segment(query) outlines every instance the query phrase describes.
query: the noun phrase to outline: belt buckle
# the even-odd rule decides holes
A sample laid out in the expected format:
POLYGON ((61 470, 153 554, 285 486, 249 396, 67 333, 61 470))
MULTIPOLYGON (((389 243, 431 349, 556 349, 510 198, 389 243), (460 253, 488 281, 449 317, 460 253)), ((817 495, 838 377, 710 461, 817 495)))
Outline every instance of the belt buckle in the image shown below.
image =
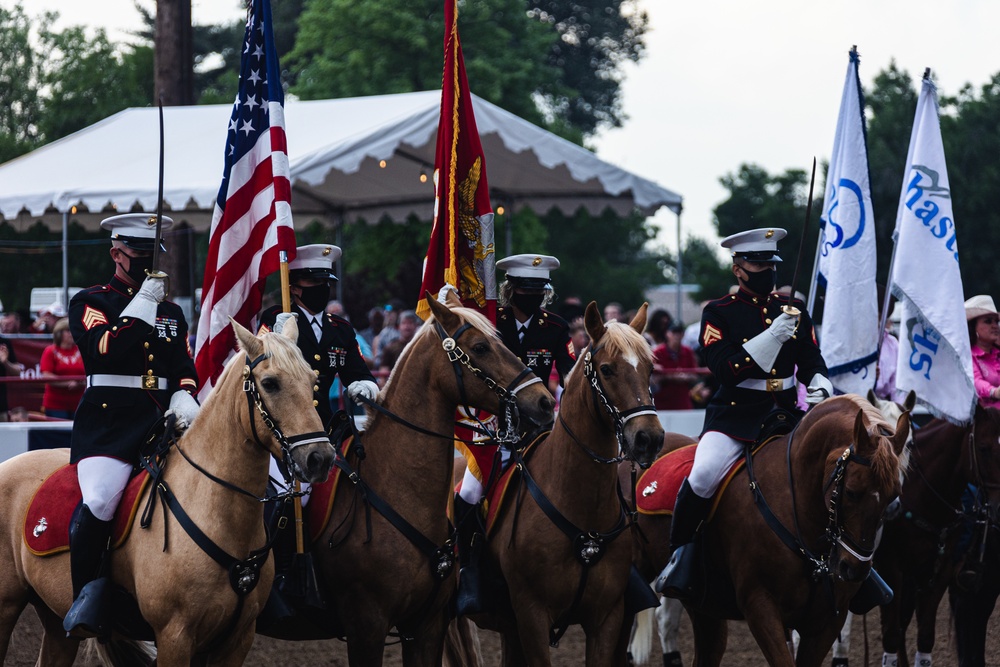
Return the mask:
POLYGON ((767 378, 766 381, 766 391, 771 392, 775 392, 783 390, 783 380, 778 378, 767 378))
POLYGON ((142 388, 148 390, 156 390, 158 387, 158 382, 159 378, 157 376, 147 375, 142 377, 142 388))

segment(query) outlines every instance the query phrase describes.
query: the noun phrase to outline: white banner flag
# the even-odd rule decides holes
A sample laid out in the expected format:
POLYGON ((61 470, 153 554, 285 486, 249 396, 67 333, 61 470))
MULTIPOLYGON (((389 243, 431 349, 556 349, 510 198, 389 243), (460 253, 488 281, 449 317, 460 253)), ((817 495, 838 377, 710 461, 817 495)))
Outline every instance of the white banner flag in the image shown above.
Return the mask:
POLYGON ((926 76, 919 98, 910 142, 895 229, 895 260, 891 275, 892 291, 902 303, 902 312, 896 385, 899 392, 914 390, 920 402, 936 415, 958 424, 971 423, 977 398, 974 390, 971 351, 964 309, 964 297, 949 184, 939 122, 936 88, 926 76))
POLYGON ((864 107, 858 69, 858 53, 851 49, 827 179, 821 229, 818 282, 826 287, 822 323, 821 349, 830 373, 829 378, 838 392, 864 395, 875 386, 878 339, 878 327, 876 277, 876 244, 864 121, 864 107))

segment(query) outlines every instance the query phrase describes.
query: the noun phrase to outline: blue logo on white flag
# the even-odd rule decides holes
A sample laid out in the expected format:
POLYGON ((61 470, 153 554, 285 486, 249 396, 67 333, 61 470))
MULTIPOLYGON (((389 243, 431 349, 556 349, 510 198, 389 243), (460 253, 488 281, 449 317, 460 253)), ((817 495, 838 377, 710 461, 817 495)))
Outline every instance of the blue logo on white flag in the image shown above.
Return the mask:
POLYGON ((822 252, 823 256, 827 255, 829 250, 838 248, 844 250, 851 248, 859 242, 864 234, 866 222, 865 209, 865 199, 861 187, 854 181, 847 178, 841 178, 838 183, 838 187, 834 190, 834 198, 827 211, 826 220, 829 229, 832 229, 832 240, 827 240, 827 231, 824 229, 824 242, 822 252), (841 197, 845 199, 842 211, 838 211, 841 207, 841 197))

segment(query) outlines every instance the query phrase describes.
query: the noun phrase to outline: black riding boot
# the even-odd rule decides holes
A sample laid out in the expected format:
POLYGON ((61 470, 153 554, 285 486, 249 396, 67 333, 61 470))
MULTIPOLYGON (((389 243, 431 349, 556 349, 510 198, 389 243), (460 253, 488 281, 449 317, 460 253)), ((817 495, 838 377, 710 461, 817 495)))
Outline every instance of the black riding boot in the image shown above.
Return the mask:
POLYGON ((888 604, 893 599, 893 591, 875 570, 871 568, 868 575, 849 603, 849 609, 853 614, 864 615, 875 607, 888 604))
POLYGON ((675 504, 670 534, 671 558, 654 585, 656 590, 668 597, 686 600, 692 599, 695 589, 695 568, 698 558, 695 539, 700 528, 708 516, 713 499, 697 496, 686 478, 679 491, 675 504))
POLYGON ((105 638, 110 637, 109 596, 111 581, 103 565, 109 544, 112 522, 97 519, 86 505, 81 503, 74 513, 70 526, 70 559, 74 601, 65 618, 63 626, 68 636, 78 638, 100 637, 105 638))
POLYGON ((457 615, 464 615, 478 613, 484 611, 483 588, 479 563, 485 537, 478 512, 479 504, 473 505, 456 495, 454 502, 460 567, 457 597, 457 615))

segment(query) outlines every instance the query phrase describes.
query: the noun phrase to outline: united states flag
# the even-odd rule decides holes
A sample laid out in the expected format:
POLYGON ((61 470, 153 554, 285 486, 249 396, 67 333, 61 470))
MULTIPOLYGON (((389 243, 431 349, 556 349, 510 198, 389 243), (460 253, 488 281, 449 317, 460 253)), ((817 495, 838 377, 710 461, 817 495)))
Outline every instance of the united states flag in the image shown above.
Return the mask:
POLYGON ((290 203, 290 184, 283 111, 283 95, 279 75, 280 70, 271 28, 271 13, 268 0, 253 0, 249 13, 243 46, 238 93, 229 123, 223 177, 212 220, 196 343, 195 361, 201 384, 201 398, 206 396, 235 346, 235 337, 229 322, 230 317, 247 327, 260 309, 265 278, 279 268, 279 251, 287 251, 289 261, 295 257, 295 239, 290 203))

